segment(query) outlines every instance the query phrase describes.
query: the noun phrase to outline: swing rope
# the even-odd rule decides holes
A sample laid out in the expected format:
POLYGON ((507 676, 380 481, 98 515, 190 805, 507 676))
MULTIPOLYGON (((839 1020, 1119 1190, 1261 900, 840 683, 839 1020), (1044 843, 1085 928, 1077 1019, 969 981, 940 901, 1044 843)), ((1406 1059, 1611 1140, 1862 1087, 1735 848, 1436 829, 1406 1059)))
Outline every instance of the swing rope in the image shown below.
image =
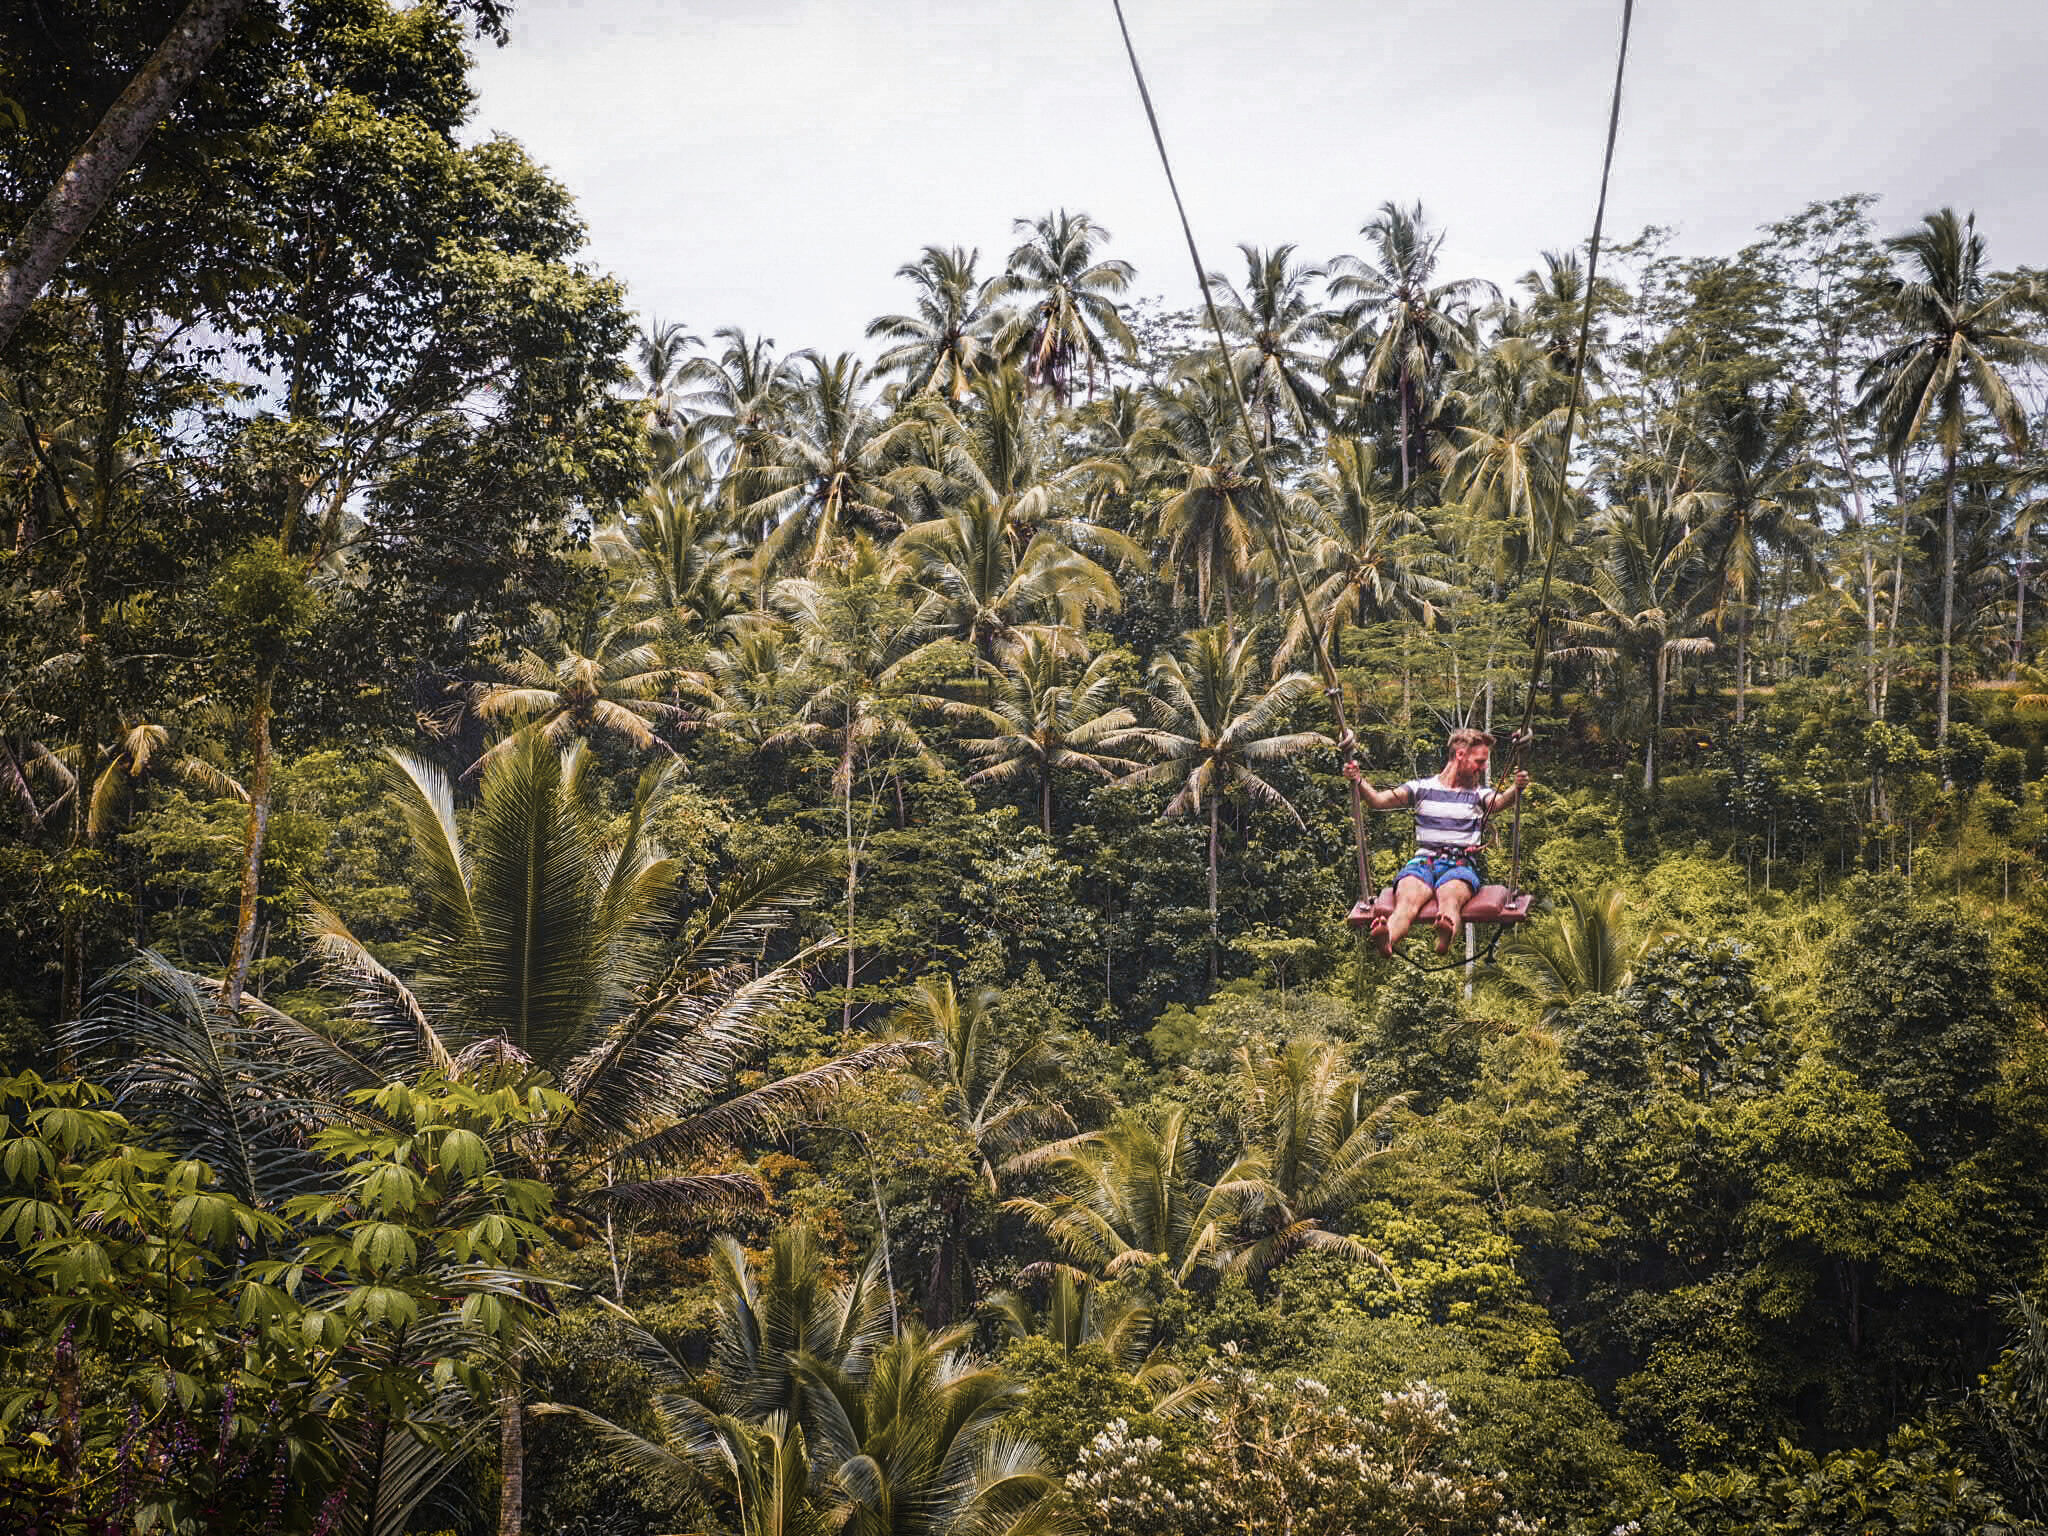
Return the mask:
POLYGON ((1491 965, 1507 928, 1505 924, 1493 923, 1487 945, 1470 958, 1453 953, 1449 958, 1432 963, 1418 959, 1405 947, 1395 948, 1394 955, 1421 972, 1434 973, 1460 969, 1470 964, 1491 965))
MULTIPOLYGON (((1623 0, 1623 10, 1598 198, 1589 247, 1587 280, 1573 374, 1559 452, 1548 541, 1532 639, 1532 660, 1522 721, 1512 740, 1511 772, 1520 770, 1523 751, 1533 736, 1533 720, 1543 669, 1548 659, 1552 619, 1549 604, 1565 508, 1573 435, 1581 405, 1591 329, 1597 301, 1597 275, 1633 18, 1634 0, 1623 0)), ((1519 889, 1522 801, 1517 795, 1512 819, 1510 889, 1519 889)))
MULTIPOLYGON (((1357 740, 1348 723, 1341 686, 1321 629, 1317 627, 1279 508, 1277 487, 1233 365, 1206 267, 1201 258, 1121 0, 1111 0, 1124 47, 1193 266, 1237 418, 1249 447, 1264 510, 1259 529, 1277 566, 1284 569, 1298 614, 1313 648, 1338 731, 1338 745, 1347 764, 1357 761, 1357 740)), ((1532 663, 1522 725, 1515 734, 1513 764, 1518 771, 1524 746, 1531 739, 1535 703, 1550 640, 1549 600, 1557 557, 1572 437, 1579 411, 1597 289, 1597 269, 1621 105, 1624 75, 1635 0, 1623 0, 1623 13, 1598 199, 1589 250, 1587 287, 1555 483, 1556 492, 1532 643, 1532 663)), ((1348 777, 1360 900, 1370 900, 1374 893, 1371 836, 1359 784, 1348 777)), ((1519 888, 1521 798, 1516 797, 1513 815, 1510 890, 1519 888)), ((1487 957, 1500 938, 1497 930, 1487 957)))
MULTIPOLYGON (((1265 515, 1259 519, 1260 531, 1277 566, 1284 569, 1299 616, 1312 645, 1338 731, 1337 744, 1347 763, 1356 761, 1356 738, 1348 723, 1341 684, 1310 606, 1280 511, 1277 487, 1234 368, 1206 268, 1201 257, 1174 173, 1154 104, 1128 28, 1121 0, 1112 0, 1123 43, 1196 275, 1238 422, 1249 447, 1265 515)), ((1372 852, 1361 788, 1347 776, 1360 897, 1368 900, 1372 893, 1372 852)))

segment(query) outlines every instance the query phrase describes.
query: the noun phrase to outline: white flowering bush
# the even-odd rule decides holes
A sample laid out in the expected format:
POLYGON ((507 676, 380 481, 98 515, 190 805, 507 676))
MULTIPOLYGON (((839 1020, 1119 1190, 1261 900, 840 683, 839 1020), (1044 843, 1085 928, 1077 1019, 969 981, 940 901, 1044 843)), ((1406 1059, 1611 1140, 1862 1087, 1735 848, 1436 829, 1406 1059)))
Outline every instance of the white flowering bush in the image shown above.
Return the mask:
POLYGON ((1308 1377, 1270 1381, 1225 1362, 1213 1371, 1221 1390, 1175 1446, 1131 1431, 1124 1420, 1115 1420, 1084 1449, 1066 1483, 1074 1508, 1091 1531, 1124 1536, 1373 1536, 1514 1536, 1539 1529, 1507 1508, 1501 1477, 1476 1471, 1456 1454, 1459 1425, 1444 1394, 1424 1381, 1383 1396, 1376 1412, 1358 1412, 1333 1399, 1327 1385, 1308 1377))

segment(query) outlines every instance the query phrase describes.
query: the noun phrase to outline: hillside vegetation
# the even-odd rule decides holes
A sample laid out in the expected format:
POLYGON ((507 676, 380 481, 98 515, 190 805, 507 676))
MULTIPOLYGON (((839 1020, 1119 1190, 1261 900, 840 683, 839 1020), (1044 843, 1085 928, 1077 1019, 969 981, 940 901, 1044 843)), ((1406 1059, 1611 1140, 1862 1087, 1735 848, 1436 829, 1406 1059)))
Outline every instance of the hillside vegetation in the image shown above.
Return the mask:
MULTIPOLYGON (((363 0, 253 10, 0 352, 0 933, 0 1526, 41 1531, 947 1536, 2032 1531, 2048 1521, 2048 773, 2038 557, 2048 286, 1962 211, 1896 217, 1848 195, 1776 217, 1740 252, 1687 259, 1655 228, 1601 253, 1544 252, 1505 290, 1451 271, 1422 205, 1364 207, 1351 253, 1240 246, 1212 278, 1228 342, 1220 354, 1177 272, 1134 273, 1090 212, 1022 216, 1004 252, 906 242, 901 313, 877 317, 858 356, 627 312, 619 284, 585 265, 572 197, 511 141, 472 134, 463 17, 363 0), (1433 970, 1425 935, 1385 962, 1346 928, 1359 858, 1322 657, 1376 785, 1435 773, 1450 729, 1479 725, 1535 783, 1495 828, 1490 873, 1533 894, 1533 920, 1433 970)), ((0 199, 19 226, 174 8, 124 0, 60 36, 6 21, 2 89, 21 113, 0 199)), ((1412 851, 1410 816, 1369 819, 1375 887, 1412 851)))

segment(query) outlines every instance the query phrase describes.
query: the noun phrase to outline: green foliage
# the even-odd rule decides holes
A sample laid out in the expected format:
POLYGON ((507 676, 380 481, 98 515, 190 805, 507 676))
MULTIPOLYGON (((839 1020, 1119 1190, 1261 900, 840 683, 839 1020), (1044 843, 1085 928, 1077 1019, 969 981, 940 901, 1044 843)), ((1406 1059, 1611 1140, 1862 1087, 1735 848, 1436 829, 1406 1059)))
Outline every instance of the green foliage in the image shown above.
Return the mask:
POLYGON ((1091 1341, 1069 1351, 1048 1337, 1029 1337, 1011 1340, 1000 1357, 1004 1368, 1024 1384, 1011 1420, 1013 1431, 1040 1449, 1052 1466, 1072 1466, 1082 1450, 1114 1422, 1123 1422, 1134 1434, 1156 1436, 1168 1442, 1184 1442, 1187 1434, 1171 1419, 1152 1412, 1153 1398, 1113 1357, 1103 1344, 1091 1341))
POLYGON ((8 1139, 0 1150, 0 1239, 8 1253, 0 1302, 7 1324, 7 1393, 0 1401, 0 1493, 17 1518, 83 1533, 108 1520, 179 1528, 218 1511, 239 1531, 331 1517, 352 1491, 368 1530, 392 1530, 473 1446, 502 1361, 533 1320, 527 1265, 548 1245, 546 1187, 499 1173, 497 1149, 517 1127, 548 1123, 568 1106, 554 1093, 483 1092, 458 1084, 395 1085, 359 1096, 358 1114, 316 1138, 331 1188, 259 1210, 223 1190, 207 1164, 147 1146, 97 1087, 20 1075, 0 1083, 8 1139))
POLYGON ((1632 1015, 1666 1089, 1706 1100, 1724 1094, 1740 1096, 1761 1091, 1787 1046, 1769 1029, 1749 964, 1733 943, 1672 940, 1650 948, 1636 967, 1623 994, 1623 1005, 1632 1015))
POLYGON ((1856 1532, 1924 1536, 1971 1530, 1993 1536, 2020 1529, 1997 1496, 1970 1473, 1959 1454, 1938 1437, 1909 1425, 1889 1438, 1882 1449, 1860 1449, 1816 1454, 1781 1441, 1754 1465, 1716 1474, 1687 1474, 1628 1526, 1652 1536, 1734 1536, 1739 1533, 1852 1530, 1856 1532))
POLYGON ((1020 1389, 1006 1374, 964 1352, 966 1328, 930 1333, 920 1323, 889 1324, 876 1291, 880 1254, 853 1281, 830 1292, 822 1254, 808 1231, 792 1228, 778 1235, 759 1285, 736 1242, 721 1242, 713 1372, 699 1378, 665 1344, 614 1307, 627 1344, 653 1378, 651 1435, 583 1408, 549 1405, 595 1431, 609 1456, 655 1493, 682 1503, 702 1498, 749 1536, 846 1529, 872 1536, 946 1536, 982 1531, 1011 1536, 1060 1527, 1038 1451, 1009 1432, 1020 1389))
POLYGON ((309 634, 317 617, 316 598, 307 586, 302 565, 282 550, 274 539, 259 539, 224 561, 212 584, 209 597, 214 619, 238 661, 274 667, 283 659, 288 648, 309 634))
MULTIPOLYGON (((537 1387, 585 1410, 533 1422, 529 1525, 851 1531, 1330 1527, 1629 1529, 1995 1529, 2040 1512, 2037 1319, 1998 1357, 1997 1298, 2048 1273, 2044 683, 2022 382, 2042 361, 2038 271, 1995 274, 1973 220, 1944 210, 1886 246, 1859 196, 1807 207, 1737 254, 1677 259, 1658 230, 1614 248, 1596 293, 1575 256, 1550 253, 1505 297, 1454 273, 1419 209, 1380 208, 1357 257, 1245 246, 1219 358, 1193 313, 1122 304, 1135 275, 1078 209, 1020 221, 1005 259, 927 246, 878 364, 628 319, 617 282, 586 267, 574 203, 514 142, 478 134, 459 5, 259 4, 172 113, 14 341, 0 385, 0 1057, 57 1072, 6 1087, 0 1501, 60 1505, 53 1523, 385 1532, 479 1520, 497 1455, 517 1481, 521 1393, 537 1387), (1470 974, 1385 969, 1347 932, 1353 824, 1308 655, 1321 645, 1374 776, 1431 772, 1448 726, 1534 719, 1518 873, 1541 913, 1470 974), (1555 457, 1575 373, 1585 385, 1574 495, 1555 457), (1000 1370, 968 1352, 964 1317, 1008 1350, 1000 1370), (1538 593, 1552 643, 1525 685, 1538 593), (542 1314, 535 1261, 574 1304, 542 1314)), ((178 7, 120 0, 0 29, 1 203, 20 222, 178 7)))
POLYGON ((1832 1002, 1827 1024, 1850 1069, 1882 1096, 1893 1119, 1931 1158, 1952 1162, 1984 1134, 1987 1095, 2008 1029, 1984 932, 1952 907, 1877 886, 1865 892, 1862 914, 1846 936, 1831 969, 1832 1002))
POLYGON ((2038 1524, 2048 1515, 2048 1336, 2039 1307, 2024 1293, 2015 1293, 2002 1309, 2015 1328, 2015 1337, 1982 1379, 1966 1408, 1962 1425, 1988 1474, 1987 1480, 2019 1515, 2038 1524))
POLYGON ((1457 1016, 1454 984, 1446 975, 1400 970, 1378 990, 1369 1045, 1376 1065, 1388 1072, 1387 1088, 1411 1094, 1410 1106, 1423 1114, 1468 1090, 1479 1074, 1479 1050, 1471 1037, 1447 1028, 1457 1016))

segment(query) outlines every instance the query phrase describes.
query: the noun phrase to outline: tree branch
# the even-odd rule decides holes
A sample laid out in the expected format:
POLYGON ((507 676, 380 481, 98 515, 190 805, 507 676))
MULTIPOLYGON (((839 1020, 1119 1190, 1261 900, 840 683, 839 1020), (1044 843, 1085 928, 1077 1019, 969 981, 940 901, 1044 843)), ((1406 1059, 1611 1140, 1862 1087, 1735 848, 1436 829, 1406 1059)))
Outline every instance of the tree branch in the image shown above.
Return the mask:
POLYGON ((0 259, 0 352, 6 348, 35 298, 40 294, 141 153, 157 125, 186 94, 247 6, 250 0, 192 0, 153 55, 123 90, 0 259))

